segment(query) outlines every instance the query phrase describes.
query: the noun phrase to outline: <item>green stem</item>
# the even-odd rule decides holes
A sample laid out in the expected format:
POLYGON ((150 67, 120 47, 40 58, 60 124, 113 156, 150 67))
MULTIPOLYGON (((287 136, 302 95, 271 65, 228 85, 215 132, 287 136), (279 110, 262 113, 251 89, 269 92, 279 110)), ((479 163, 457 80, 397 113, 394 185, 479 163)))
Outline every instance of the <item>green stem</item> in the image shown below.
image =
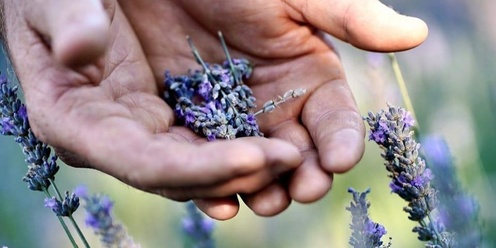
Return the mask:
MULTIPOLYGON (((394 72, 396 80, 398 84, 406 109, 411 113, 413 118, 417 120, 416 116, 411 99, 409 95, 407 87, 400 68, 396 57, 394 53, 389 53, 388 55, 390 59, 393 72, 394 72)), ((417 127, 419 128, 418 120, 417 122, 417 127)))
POLYGON ((90 246, 83 233, 79 227, 77 223, 73 217, 72 215, 68 216, 68 217, 72 223, 77 232, 85 247, 86 248, 90 248, 90 246))
POLYGON ((54 190, 57 195, 57 196, 61 202, 64 200, 64 199, 61 194, 59 190, 58 189, 58 188, 55 183, 54 180, 50 179, 49 179, 52 186, 53 186, 54 190))
MULTIPOLYGON (((78 246, 75 241, 72 235, 67 226, 63 220, 62 217, 57 215, 57 217, 65 232, 71 243, 74 248, 78 248, 78 246)), ((44 192, 48 198, 51 198, 51 196, 47 189, 45 189, 44 192)))

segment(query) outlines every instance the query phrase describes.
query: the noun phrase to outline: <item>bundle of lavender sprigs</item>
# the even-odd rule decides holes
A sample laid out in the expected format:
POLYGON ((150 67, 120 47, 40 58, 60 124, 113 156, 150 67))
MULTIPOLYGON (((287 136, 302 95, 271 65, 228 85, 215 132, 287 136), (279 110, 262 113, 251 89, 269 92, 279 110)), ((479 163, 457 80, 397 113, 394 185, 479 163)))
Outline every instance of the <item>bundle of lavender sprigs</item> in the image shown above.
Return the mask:
POLYGON ((290 99, 298 97, 306 93, 305 89, 290 90, 276 99, 267 101, 258 112, 252 111, 256 106, 252 90, 242 82, 251 76, 253 67, 247 59, 232 59, 229 53, 224 38, 219 31, 219 36, 226 59, 222 64, 209 64, 204 61, 189 37, 187 39, 197 62, 202 66, 202 70, 188 71, 188 75, 172 76, 169 71, 165 71, 165 85, 167 89, 164 94, 166 102, 173 108, 179 123, 188 127, 196 133, 205 137, 210 141, 217 139, 231 139, 250 136, 263 136, 255 117, 260 114, 271 112, 280 104, 290 99))

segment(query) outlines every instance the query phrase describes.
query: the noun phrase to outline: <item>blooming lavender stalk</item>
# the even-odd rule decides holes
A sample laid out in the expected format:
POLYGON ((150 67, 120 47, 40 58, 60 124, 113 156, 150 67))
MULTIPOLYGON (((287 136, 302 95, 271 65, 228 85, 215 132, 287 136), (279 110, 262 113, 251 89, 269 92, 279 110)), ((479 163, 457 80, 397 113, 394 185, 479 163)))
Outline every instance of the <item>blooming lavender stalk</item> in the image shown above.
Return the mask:
POLYGON ((458 179, 455 166, 453 162, 452 156, 446 143, 443 138, 430 136, 422 139, 423 151, 428 165, 432 172, 437 177, 432 182, 433 186, 438 192, 439 205, 438 208, 439 220, 443 226, 457 237, 457 242, 456 247, 481 247, 482 239, 481 229, 478 218, 478 214, 479 206, 474 197, 464 191, 458 179))
POLYGON ((215 247, 214 239, 213 239, 212 235, 215 223, 212 219, 203 216, 198 210, 194 203, 192 201, 187 203, 186 202, 187 216, 183 218, 182 223, 183 230, 185 234, 189 237, 193 248, 211 248, 215 247))
POLYGON ((71 242, 74 247, 78 247, 76 243, 61 216, 69 217, 85 246, 90 247, 73 218, 72 213, 79 207, 77 196, 70 196, 62 197, 54 181, 59 168, 57 164, 57 156, 51 154, 51 148, 36 138, 30 127, 26 107, 17 96, 17 86, 10 87, 6 77, 0 74, 0 132, 2 135, 13 136, 15 140, 21 147, 26 158, 25 161, 28 165, 28 170, 23 179, 31 190, 44 192, 48 199, 45 203, 46 206, 52 208, 58 217, 59 221, 71 242), (48 189, 52 186, 58 198, 51 196, 48 189))
POLYGON ((391 242, 387 245, 383 245, 381 238, 387 233, 385 229, 381 224, 374 222, 369 218, 368 213, 368 209, 370 205, 366 198, 367 194, 370 193, 370 189, 368 189, 364 192, 360 193, 353 189, 354 188, 349 188, 347 191, 353 195, 353 200, 350 204, 346 209, 351 212, 352 217, 352 221, 350 225, 352 232, 349 243, 352 247, 357 248, 386 248, 391 246, 391 242))
POLYGON ((86 211, 86 217, 85 221, 87 226, 91 227, 98 236, 100 236, 100 240, 104 247, 111 248, 138 248, 141 246, 135 243, 132 238, 128 234, 125 227, 117 220, 114 217, 112 213, 113 203, 108 196, 99 194, 93 195, 89 195, 85 186, 80 186, 75 189, 75 194, 79 196, 84 202, 84 207, 86 211))
POLYGON ((74 194, 69 195, 69 192, 66 192, 65 197, 63 201, 58 200, 56 197, 46 198, 45 201, 45 207, 52 209, 52 211, 58 216, 70 217, 77 209, 79 206, 79 197, 74 194))
POLYGON ((436 192, 431 186, 430 182, 433 178, 432 171, 426 167, 425 162, 419 155, 420 144, 415 141, 413 137, 413 131, 409 130, 414 125, 414 120, 409 112, 402 108, 388 105, 388 109, 375 114, 371 112, 364 118, 370 127, 370 134, 369 139, 375 141, 383 151, 381 155, 386 161, 385 165, 392 180, 390 187, 392 191, 408 202, 408 207, 403 208, 409 215, 409 220, 416 221, 420 224, 414 228, 413 232, 417 233, 420 240, 427 242, 425 247, 453 247, 454 243, 454 238, 452 234, 444 231, 443 227, 432 217, 432 212, 436 207, 438 203, 436 192))
POLYGON ((249 136, 262 136, 255 115, 272 111, 280 104, 305 93, 305 89, 290 90, 281 97, 267 102, 260 111, 255 113, 251 111, 256 107, 252 91, 243 81, 251 76, 253 68, 249 61, 245 59, 232 59, 228 52, 227 47, 220 31, 219 36, 226 58, 223 64, 209 64, 204 61, 188 36, 188 41, 197 62, 202 66, 202 70, 189 71, 187 75, 172 76, 169 71, 165 71, 165 85, 167 90, 164 94, 166 102, 173 108, 178 121, 209 140, 222 139, 231 139, 249 136))

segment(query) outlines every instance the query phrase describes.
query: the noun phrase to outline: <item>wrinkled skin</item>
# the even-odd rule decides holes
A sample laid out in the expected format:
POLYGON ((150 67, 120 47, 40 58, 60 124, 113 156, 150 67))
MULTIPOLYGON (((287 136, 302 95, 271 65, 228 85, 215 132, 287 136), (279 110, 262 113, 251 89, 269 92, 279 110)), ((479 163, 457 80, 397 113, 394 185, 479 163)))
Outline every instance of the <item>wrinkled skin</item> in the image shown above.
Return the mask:
POLYGON ((321 199, 331 187, 334 173, 342 173, 352 168, 362 157, 364 146, 364 126, 349 87, 338 55, 322 31, 363 49, 379 51, 398 51, 415 47, 425 39, 428 29, 421 20, 399 15, 376 1, 359 2, 348 0, 308 1, 238 1, 151 1, 86 1, 82 4, 67 0, 31 1, 5 1, 5 28, 11 56, 25 93, 29 116, 33 130, 41 140, 57 148, 59 154, 69 165, 99 169, 134 187, 178 201, 193 199, 202 210, 215 219, 228 219, 236 215, 239 207, 237 193, 257 215, 270 216, 282 212, 294 200, 306 203, 321 199), (232 56, 247 58, 255 64, 254 74, 246 83, 251 86, 260 104, 291 89, 306 88, 307 94, 281 106, 272 113, 259 118, 262 130, 268 138, 244 138, 231 141, 207 142, 186 128, 175 126, 173 113, 160 97, 164 70, 168 69, 174 74, 184 73, 189 68, 199 68, 185 39, 189 34, 206 62, 221 62, 224 58, 216 31, 223 32, 232 56))

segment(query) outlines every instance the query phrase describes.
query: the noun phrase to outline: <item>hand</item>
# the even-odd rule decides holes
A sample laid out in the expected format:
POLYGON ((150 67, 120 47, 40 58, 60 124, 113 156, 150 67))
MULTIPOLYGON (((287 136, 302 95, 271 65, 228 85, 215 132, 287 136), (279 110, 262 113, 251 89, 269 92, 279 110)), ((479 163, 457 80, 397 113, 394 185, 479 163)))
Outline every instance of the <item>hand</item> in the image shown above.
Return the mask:
MULTIPOLYGON (((175 200, 187 200, 193 198, 216 198, 215 202, 227 201, 232 204, 235 193, 251 194, 264 188, 282 173, 292 170, 301 164, 302 159, 296 147, 279 139, 249 138, 226 142, 208 143, 185 128, 172 126, 174 119, 172 111, 159 96, 156 79, 138 40, 121 9, 114 1, 105 1, 104 5, 98 0, 78 2, 68 0, 30 1, 11 0, 4 2, 6 36, 12 58, 25 95, 31 127, 39 139, 55 147, 67 163, 77 166, 91 167, 107 173, 128 184, 143 190, 156 193, 175 200)), ((226 217, 231 217, 236 213, 228 212, 226 217)), ((159 47, 168 45, 160 42, 159 47)), ((165 64, 163 70, 172 64, 165 64)), ((226 214, 215 217, 225 218, 226 214)))
MULTIPOLYGON (((262 215, 274 215, 284 210, 293 199, 303 203, 316 201, 325 195, 331 187, 333 174, 347 171, 359 161, 364 151, 364 125, 347 83, 344 71, 336 51, 319 30, 324 31, 359 48, 378 51, 397 51, 415 47, 423 41, 427 34, 427 25, 418 19, 402 16, 377 1, 352 1, 344 0, 310 1, 297 0, 289 1, 203 1, 184 0, 172 1, 119 1, 138 36, 157 82, 162 82, 165 68, 171 70, 173 74, 184 74, 188 68, 200 68, 194 60, 185 38, 189 34, 206 62, 219 62, 225 60, 216 32, 222 31, 230 49, 231 56, 247 58, 255 64, 254 76, 247 82, 251 87, 260 104, 290 89, 306 88, 308 93, 300 99, 285 104, 273 112, 260 118, 261 127, 266 136, 286 140, 297 146, 304 158, 302 165, 272 182, 269 186, 253 194, 242 194, 242 198, 255 213, 262 215)), ((197 205, 211 217, 224 218, 237 211, 237 201, 229 205, 227 200, 221 203, 210 200, 197 200, 197 205)))

